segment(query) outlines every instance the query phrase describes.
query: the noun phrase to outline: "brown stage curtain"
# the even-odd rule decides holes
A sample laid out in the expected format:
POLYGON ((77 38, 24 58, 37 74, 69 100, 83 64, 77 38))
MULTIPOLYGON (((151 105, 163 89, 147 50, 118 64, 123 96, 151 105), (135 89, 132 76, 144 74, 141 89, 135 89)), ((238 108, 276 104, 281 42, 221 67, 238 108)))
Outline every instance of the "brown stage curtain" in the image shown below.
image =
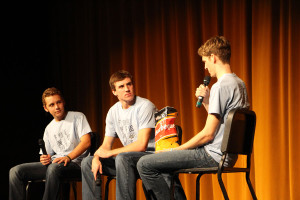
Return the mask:
MULTIPOLYGON (((168 105, 176 108, 180 112, 176 122, 183 127, 183 142, 188 140, 203 128, 207 114, 203 108, 196 108, 195 89, 201 84, 206 72, 197 51, 203 42, 215 35, 223 35, 231 41, 232 49, 231 67, 234 72, 246 82, 252 108, 257 113, 257 123, 251 177, 258 198, 266 200, 283 199, 300 199, 300 194, 296 191, 300 186, 300 175, 299 171, 300 159, 298 155, 300 144, 299 132, 300 128, 299 105, 300 93, 298 82, 300 78, 299 33, 300 26, 299 1, 295 0, 240 0, 209 0, 129 0, 117 1, 104 0, 100 1, 58 1, 51 5, 52 22, 51 37, 56 45, 53 49, 53 65, 61 75, 58 79, 68 97, 72 99, 70 107, 74 107, 86 114, 94 131, 104 135, 105 117, 108 110, 117 100, 111 93, 108 83, 109 76, 120 68, 130 71, 134 76, 137 95, 150 99, 160 109, 168 105)), ((231 199, 251 199, 244 177, 244 175, 224 175, 225 184, 231 199)), ((201 199, 222 199, 221 191, 215 175, 207 175, 201 178, 201 199)), ((195 199, 195 175, 181 175, 181 180, 188 199, 195 199)), ((140 181, 137 188, 137 199, 144 199, 140 181)), ((115 197, 114 183, 111 183, 110 197, 115 197)), ((243 158, 237 164, 242 164, 243 158)))

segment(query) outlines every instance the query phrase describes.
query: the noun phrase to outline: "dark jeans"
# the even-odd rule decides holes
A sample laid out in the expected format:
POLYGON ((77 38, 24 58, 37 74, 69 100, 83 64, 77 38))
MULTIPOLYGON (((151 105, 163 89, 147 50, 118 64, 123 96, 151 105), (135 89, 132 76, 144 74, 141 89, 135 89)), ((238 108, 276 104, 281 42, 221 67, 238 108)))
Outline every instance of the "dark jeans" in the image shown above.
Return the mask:
POLYGON ((21 200, 26 198, 26 186, 28 181, 40 180, 44 179, 46 180, 45 185, 45 189, 43 197, 43 200, 54 200, 59 198, 59 189, 61 184, 61 178, 63 177, 68 178, 72 178, 81 177, 81 170, 79 165, 72 162, 65 166, 64 167, 64 163, 59 164, 55 163, 45 166, 38 162, 32 163, 26 163, 18 165, 10 169, 9 176, 9 200, 21 200))
MULTIPOLYGON (((116 199, 118 200, 123 199, 136 200, 136 181, 139 177, 139 175, 136 166, 140 158, 146 155, 151 154, 146 152, 125 152, 127 153, 122 153, 114 157, 109 158, 105 159, 101 159, 103 175, 112 175, 116 176, 116 199)), ((91 156, 84 159, 81 164, 82 168, 82 200, 98 200, 102 199, 101 194, 101 186, 97 186, 94 179, 93 174, 91 171, 91 165, 93 157, 91 156)), ((164 177, 168 183, 172 182, 168 175, 164 176, 164 177)), ((176 180, 176 186, 178 186, 178 182, 176 180)), ((181 185, 178 187, 182 189, 181 185)))
MULTIPOLYGON (((218 163, 202 148, 198 148, 196 149, 186 150, 172 151, 143 156, 137 164, 137 168, 140 175, 148 193, 152 195, 152 199, 163 200, 171 199, 171 191, 170 184, 166 182, 164 177, 164 173, 171 173, 177 170, 186 168, 203 167, 211 167, 218 166, 218 163)), ((181 197, 177 198, 175 193, 175 199, 181 199, 181 197)))

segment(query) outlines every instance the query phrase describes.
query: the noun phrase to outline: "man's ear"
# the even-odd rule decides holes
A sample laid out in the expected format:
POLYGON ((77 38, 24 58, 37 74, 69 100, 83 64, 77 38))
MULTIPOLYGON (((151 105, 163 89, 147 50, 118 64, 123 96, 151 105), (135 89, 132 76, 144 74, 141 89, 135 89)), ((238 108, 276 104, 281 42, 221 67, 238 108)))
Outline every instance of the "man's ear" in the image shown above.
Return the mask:
POLYGON ((112 90, 113 95, 117 96, 116 91, 114 90, 112 90))
POLYGON ((49 110, 45 107, 47 106, 43 105, 44 110, 47 112, 49 112, 49 110))
POLYGON ((217 62, 217 58, 216 55, 212 54, 211 53, 211 58, 214 64, 217 62))

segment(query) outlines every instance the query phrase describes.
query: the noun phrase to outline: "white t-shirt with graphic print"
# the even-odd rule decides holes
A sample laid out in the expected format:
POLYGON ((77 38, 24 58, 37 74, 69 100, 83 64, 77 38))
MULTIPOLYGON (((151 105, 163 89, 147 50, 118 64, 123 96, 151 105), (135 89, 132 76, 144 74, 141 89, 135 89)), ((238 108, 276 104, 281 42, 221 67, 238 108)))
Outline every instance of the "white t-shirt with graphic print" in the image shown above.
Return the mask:
POLYGON ((146 128, 153 128, 150 139, 148 145, 147 151, 154 151, 155 143, 154 137, 155 119, 154 113, 156 112, 156 108, 154 104, 147 99, 137 96, 136 95, 136 100, 135 104, 131 106, 127 109, 123 109, 121 104, 122 103, 118 102, 112 106, 108 112, 106 119, 106 123, 105 134, 107 136, 115 137, 119 137, 121 143, 125 146, 131 143, 136 141, 139 130, 146 128))
MULTIPOLYGON (((92 131, 87 120, 84 114, 80 112, 68 111, 68 112, 64 120, 58 121, 52 120, 47 126, 44 133, 43 139, 45 143, 46 152, 51 155, 52 162, 56 158, 63 157, 67 155, 74 150, 79 143, 82 136, 92 131)), ((89 152, 86 151, 81 155, 73 160, 72 161, 80 165, 83 158, 87 156, 89 152)))

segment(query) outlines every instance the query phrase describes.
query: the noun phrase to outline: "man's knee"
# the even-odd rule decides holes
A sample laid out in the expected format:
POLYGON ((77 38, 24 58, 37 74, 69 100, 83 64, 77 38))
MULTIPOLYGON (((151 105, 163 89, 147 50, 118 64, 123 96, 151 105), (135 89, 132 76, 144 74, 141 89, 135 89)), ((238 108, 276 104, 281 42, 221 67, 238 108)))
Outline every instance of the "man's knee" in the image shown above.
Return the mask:
POLYGON ((148 170, 149 172, 149 166, 151 165, 151 161, 149 160, 149 156, 146 155, 146 156, 141 157, 137 163, 137 169, 140 175, 143 174, 147 173, 148 170))
POLYGON ((63 167, 63 163, 57 164, 59 163, 53 163, 49 165, 47 169, 46 175, 46 179, 49 178, 56 176, 56 177, 60 177, 61 175, 61 168, 63 167))
POLYGON ((141 157, 137 163, 137 169, 139 173, 142 173, 145 159, 144 157, 141 157))
POLYGON ((129 157, 127 153, 121 153, 117 155, 115 159, 115 162, 116 168, 121 167, 128 166, 129 163, 131 159, 130 156, 129 157))
POLYGON ((21 170, 21 169, 20 165, 18 165, 10 169, 9 174, 9 179, 10 181, 16 179, 18 176, 19 178, 19 173, 21 170))

